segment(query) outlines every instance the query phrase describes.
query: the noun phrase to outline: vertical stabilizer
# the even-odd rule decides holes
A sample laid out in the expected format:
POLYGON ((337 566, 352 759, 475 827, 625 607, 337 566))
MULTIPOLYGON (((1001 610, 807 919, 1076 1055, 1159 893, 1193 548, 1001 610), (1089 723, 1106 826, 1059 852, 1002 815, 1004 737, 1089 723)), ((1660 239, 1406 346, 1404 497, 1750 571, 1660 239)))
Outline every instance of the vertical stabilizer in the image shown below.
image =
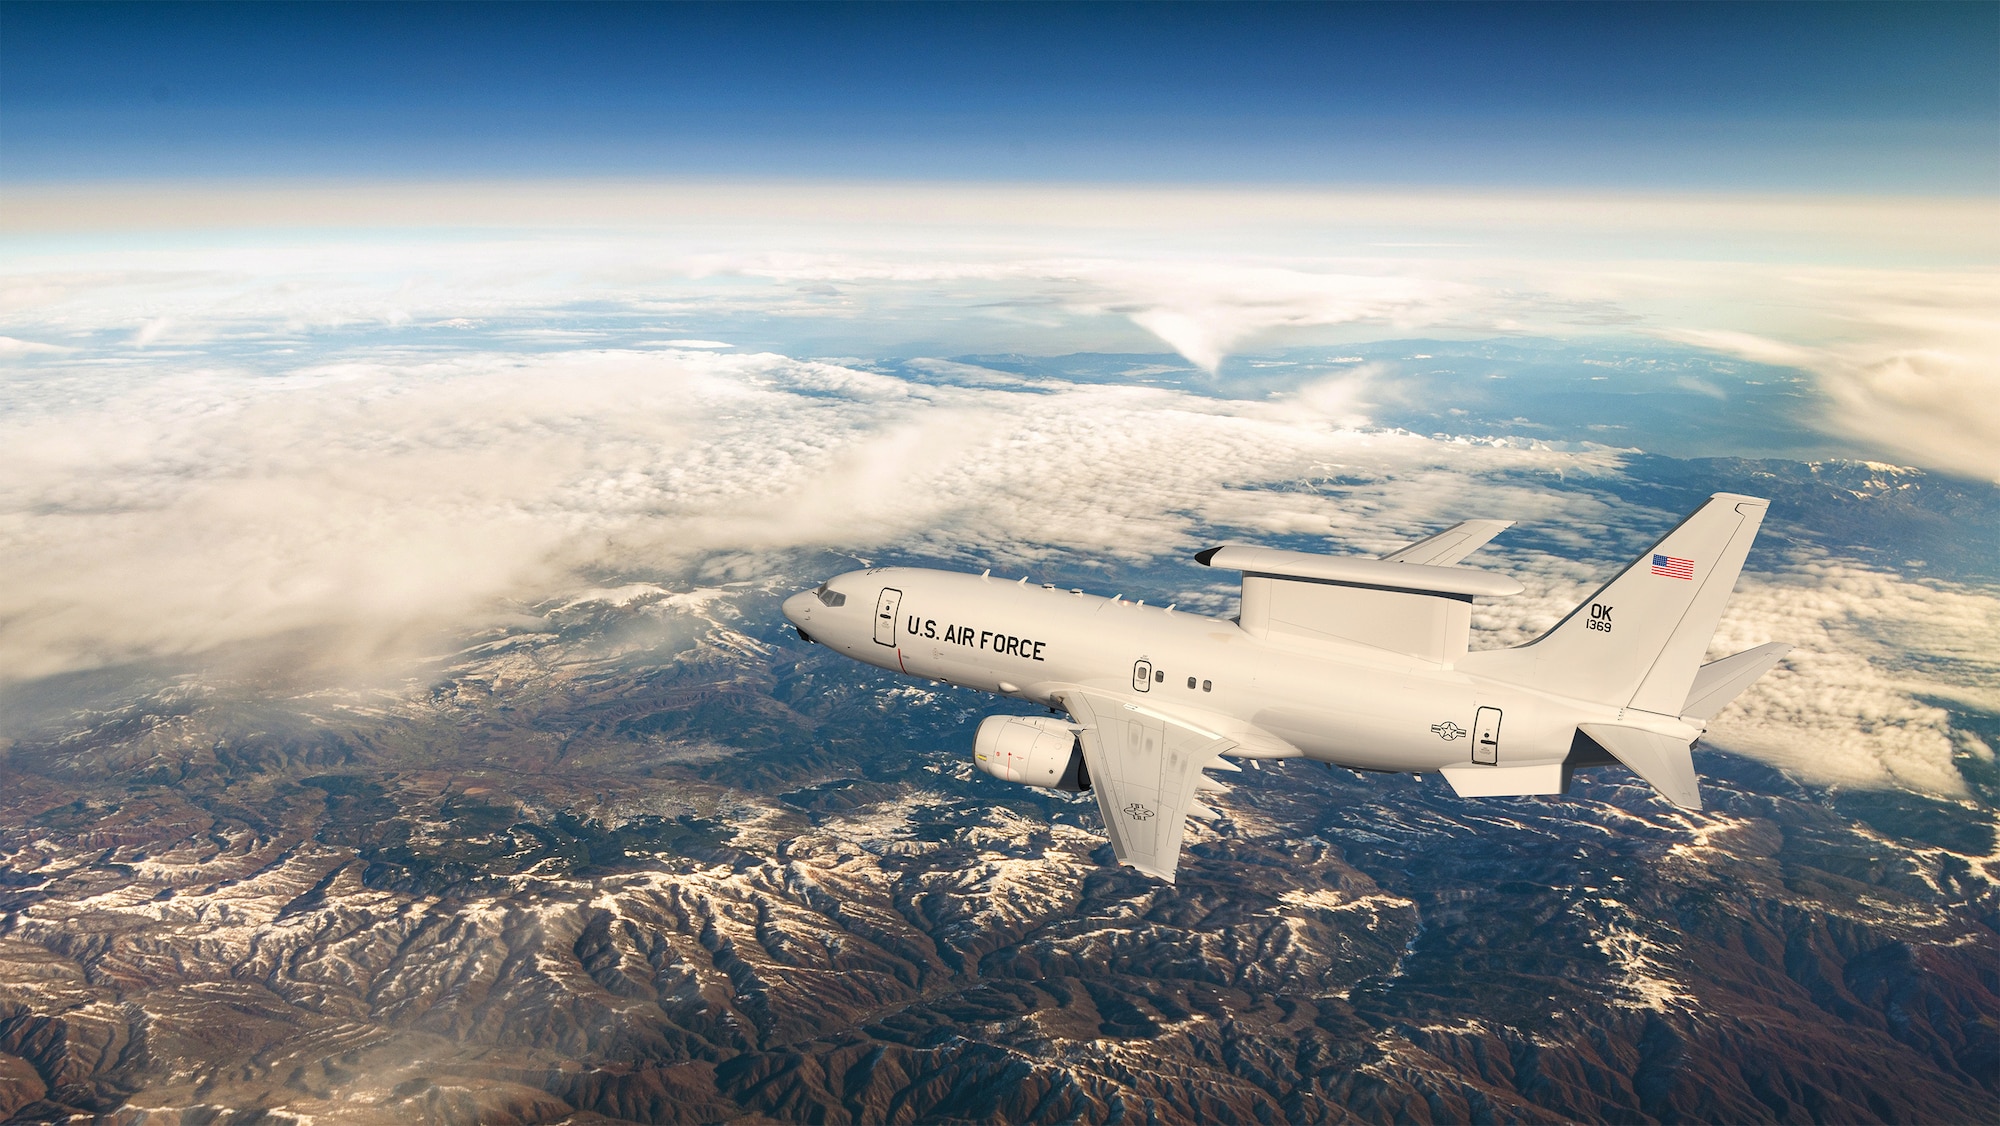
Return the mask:
POLYGON ((1518 648, 1479 655, 1483 672, 1575 698, 1666 715, 1680 716, 1710 641, 1766 511, 1769 501, 1744 495, 1719 493, 1539 639, 1518 648))

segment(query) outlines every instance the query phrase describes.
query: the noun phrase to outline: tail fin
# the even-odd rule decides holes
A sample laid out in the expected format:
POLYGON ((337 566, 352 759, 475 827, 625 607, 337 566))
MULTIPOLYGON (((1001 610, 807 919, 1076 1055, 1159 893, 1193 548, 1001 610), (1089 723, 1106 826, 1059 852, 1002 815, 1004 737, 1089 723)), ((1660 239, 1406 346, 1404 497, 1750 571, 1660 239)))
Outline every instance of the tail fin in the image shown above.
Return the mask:
POLYGON ((1702 660, 1768 506, 1768 500, 1720 492, 1666 535, 1663 539, 1536 641, 1494 656, 1491 672, 1566 696, 1666 715, 1681 715, 1702 660))

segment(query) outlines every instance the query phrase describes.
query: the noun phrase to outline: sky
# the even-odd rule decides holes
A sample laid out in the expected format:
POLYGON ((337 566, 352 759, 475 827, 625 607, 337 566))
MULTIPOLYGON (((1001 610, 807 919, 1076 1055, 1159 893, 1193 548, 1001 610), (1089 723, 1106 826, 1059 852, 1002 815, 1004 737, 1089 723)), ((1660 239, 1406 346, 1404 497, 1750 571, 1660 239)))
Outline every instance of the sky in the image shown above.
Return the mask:
POLYGON ((2000 11, 1994 4, 1117 5, 53 4, 0 8, 0 178, 8 182, 233 177, 751 176, 1147 183, 1274 183, 1990 193, 2000 172, 2000 76, 1994 63, 2000 11))
MULTIPOLYGON (((390 684, 439 646, 605 584, 766 579, 807 559, 900 552, 966 566, 1178 559, 1223 535, 1374 552, 1463 517, 1518 518, 1543 547, 1501 553, 1531 593, 1481 619, 1486 644, 1531 638, 1601 578, 1602 556, 1679 515, 1628 500, 1623 458, 1652 454, 1870 458, 1989 487, 2000 475, 2000 5, 400 6, 0 4, 0 702, 90 678, 283 665, 297 677, 390 684), (1650 431, 1623 414, 1563 435, 1507 407, 1512 354, 1546 355, 1572 387, 1613 390, 1717 423, 1650 431), (1450 417, 1414 433, 1394 423, 1419 406, 1450 417)), ((1819 779, 1960 793, 1954 760, 1974 745, 1939 700, 1993 713, 1993 586, 1879 565, 1832 544, 1759 555, 1723 631, 1729 645, 1798 640, 1801 652, 1737 712, 1736 743, 1819 779)), ((1214 590, 1187 589, 1189 603, 1228 613, 1214 590)))

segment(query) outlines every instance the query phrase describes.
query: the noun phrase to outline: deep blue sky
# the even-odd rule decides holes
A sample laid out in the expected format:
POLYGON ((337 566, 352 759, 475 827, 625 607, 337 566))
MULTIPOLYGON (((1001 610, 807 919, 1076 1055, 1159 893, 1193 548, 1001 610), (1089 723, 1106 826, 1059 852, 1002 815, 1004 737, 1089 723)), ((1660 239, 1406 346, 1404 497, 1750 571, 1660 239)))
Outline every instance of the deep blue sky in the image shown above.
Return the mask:
POLYGON ((0 176, 9 180, 373 176, 754 175, 962 179, 1361 183, 1989 192, 2000 186, 2000 4, 1682 5, 888 5, 46 5, 0 4, 0 176))

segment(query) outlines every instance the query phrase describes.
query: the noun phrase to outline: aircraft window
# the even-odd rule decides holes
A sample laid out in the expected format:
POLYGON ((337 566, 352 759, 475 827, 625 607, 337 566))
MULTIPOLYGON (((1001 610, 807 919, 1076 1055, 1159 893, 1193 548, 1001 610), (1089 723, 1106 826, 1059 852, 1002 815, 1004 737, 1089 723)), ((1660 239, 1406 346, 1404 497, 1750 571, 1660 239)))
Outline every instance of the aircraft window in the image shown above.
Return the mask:
POLYGON ((1190 689, 1195 689, 1197 681, 1195 677, 1190 676, 1187 680, 1187 687, 1190 689))
POLYGON ((823 584, 816 592, 818 599, 825 605, 829 607, 838 607, 844 605, 845 599, 844 595, 829 589, 823 584))
POLYGON ((1204 679, 1201 684, 1202 691, 1207 692, 1212 691, 1212 682, 1204 679))
POLYGON ((1165 674, 1163 670, 1156 671, 1156 682, 1164 683, 1165 678, 1165 674))

